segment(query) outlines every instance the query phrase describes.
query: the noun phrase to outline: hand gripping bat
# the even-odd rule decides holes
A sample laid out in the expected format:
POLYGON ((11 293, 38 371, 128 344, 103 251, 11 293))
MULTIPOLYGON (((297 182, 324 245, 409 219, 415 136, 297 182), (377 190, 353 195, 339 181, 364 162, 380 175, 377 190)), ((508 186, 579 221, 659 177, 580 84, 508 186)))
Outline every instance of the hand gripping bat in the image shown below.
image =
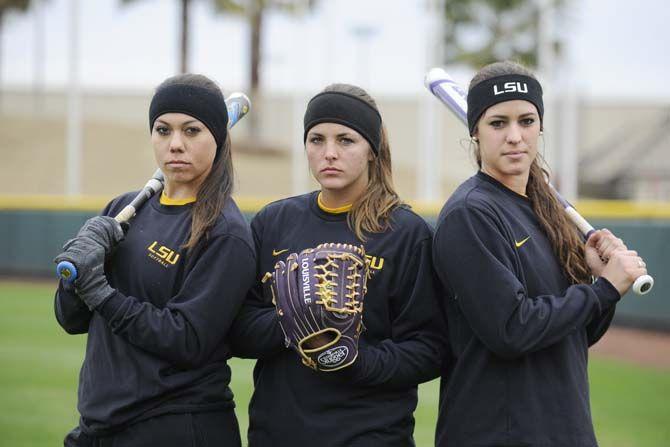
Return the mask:
MULTIPOLYGON (((129 204, 124 207, 114 218, 119 223, 127 223, 136 214, 137 210, 154 195, 162 191, 164 184, 164 177, 161 170, 157 169, 149 180, 142 189, 129 204)), ((238 92, 234 92, 225 100, 228 116, 228 130, 234 126, 249 112, 251 105, 249 98, 245 94, 238 92)), ((71 282, 75 280, 77 276, 77 269, 71 262, 63 261, 57 264, 56 271, 58 276, 66 282, 71 282)))
MULTIPOLYGON (((467 128, 467 92, 452 78, 441 68, 437 67, 432 69, 426 74, 424 82, 426 88, 454 113, 454 114, 467 128)), ((576 210, 572 205, 559 194, 551 184, 549 185, 559 202, 564 208, 570 219, 577 227, 586 239, 596 230, 576 210)), ((654 284, 654 279, 649 275, 642 275, 635 280, 632 289, 637 295, 643 295, 651 291, 654 284)))

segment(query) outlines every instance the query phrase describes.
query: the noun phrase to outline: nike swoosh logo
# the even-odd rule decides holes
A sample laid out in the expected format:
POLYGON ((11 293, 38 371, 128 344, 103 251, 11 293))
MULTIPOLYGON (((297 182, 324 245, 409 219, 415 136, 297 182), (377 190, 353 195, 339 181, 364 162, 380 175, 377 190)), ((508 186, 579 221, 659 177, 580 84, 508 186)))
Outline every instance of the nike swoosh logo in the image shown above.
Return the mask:
POLYGON ((530 239, 530 236, 528 236, 528 237, 520 241, 515 241, 515 244, 516 248, 520 248, 526 242, 530 239))
POLYGON ((273 256, 277 256, 283 253, 288 251, 288 249, 278 250, 274 250, 273 248, 272 254, 273 256))

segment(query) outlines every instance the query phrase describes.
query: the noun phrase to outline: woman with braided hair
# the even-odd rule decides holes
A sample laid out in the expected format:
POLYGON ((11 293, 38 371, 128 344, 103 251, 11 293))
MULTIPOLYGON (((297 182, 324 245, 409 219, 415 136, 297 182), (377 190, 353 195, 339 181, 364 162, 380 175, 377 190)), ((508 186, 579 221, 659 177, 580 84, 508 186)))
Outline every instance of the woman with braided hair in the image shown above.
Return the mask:
POLYGON ((254 371, 255 390, 249 407, 250 423, 248 437, 250 447, 293 446, 413 446, 414 410, 417 403, 417 385, 440 375, 441 350, 447 345, 440 338, 441 323, 431 262, 432 232, 426 223, 400 200, 393 187, 389 141, 375 101, 360 87, 334 83, 312 98, 307 107, 304 119, 304 141, 310 171, 320 186, 319 190, 269 204, 254 217, 251 225, 258 256, 258 283, 235 323, 234 351, 240 356, 258 358, 254 371), (365 327, 358 344, 358 355, 349 366, 328 371, 309 369, 296 353, 286 348, 272 301, 270 281, 261 284, 261 278, 289 254, 316 247, 321 243, 363 246, 371 265, 361 319, 365 327))
POLYGON ((568 446, 597 447, 590 414, 587 368, 588 347, 597 342, 609 326, 617 303, 638 276, 646 274, 644 262, 608 230, 597 231, 584 243, 547 184, 548 173, 541 167, 537 144, 543 128, 542 86, 528 70, 512 62, 499 62, 482 68, 471 81, 468 96, 468 124, 479 172, 459 186, 439 215, 433 247, 434 266, 446 292, 445 303, 451 346, 457 360, 448 381, 443 377, 436 440, 437 446, 568 446))

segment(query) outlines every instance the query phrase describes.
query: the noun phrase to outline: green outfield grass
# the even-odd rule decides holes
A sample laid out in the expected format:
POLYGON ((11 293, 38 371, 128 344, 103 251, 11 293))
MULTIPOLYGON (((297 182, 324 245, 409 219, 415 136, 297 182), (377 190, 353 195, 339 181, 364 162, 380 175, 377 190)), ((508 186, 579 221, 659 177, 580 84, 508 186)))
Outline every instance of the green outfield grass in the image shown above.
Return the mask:
MULTIPOLYGON (((53 316, 53 284, 35 284, 0 282, 0 394, 2 405, 0 413, 0 438, 4 446, 61 446, 63 435, 77 423, 76 392, 78 371, 82 360, 85 342, 85 336, 69 336, 60 329, 53 316)), ((618 362, 592 359, 590 370, 594 421, 601 447, 670 447, 670 373, 631 366, 618 362)), ((420 402, 416 413, 417 425, 415 435, 418 446, 432 446, 438 399, 438 383, 435 381, 420 387, 420 402)), ((243 431, 247 425, 246 406, 252 389, 251 362, 236 359, 231 362, 233 370, 233 387, 238 405, 238 415, 243 431)))

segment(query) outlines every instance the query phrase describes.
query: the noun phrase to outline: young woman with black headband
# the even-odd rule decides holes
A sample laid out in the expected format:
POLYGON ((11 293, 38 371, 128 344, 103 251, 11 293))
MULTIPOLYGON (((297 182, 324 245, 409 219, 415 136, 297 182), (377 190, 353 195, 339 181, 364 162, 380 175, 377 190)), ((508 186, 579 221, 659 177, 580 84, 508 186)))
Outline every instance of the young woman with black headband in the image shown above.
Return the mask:
POLYGON ((136 194, 127 193, 111 201, 101 215, 87 221, 57 260, 72 260, 80 273, 73 287, 60 283, 55 298, 56 318, 68 334, 88 333, 87 347, 79 384, 79 426, 66 436, 65 446, 241 446, 230 383, 231 373, 226 361, 231 355, 226 335, 254 279, 256 261, 249 227, 230 195, 233 183, 227 110, 221 89, 205 76, 185 74, 167 79, 157 88, 150 105, 149 123, 155 158, 166 179, 162 195, 153 197, 137 213, 126 236, 113 218, 136 194))
POLYGON ((439 331, 440 323, 431 260, 432 232, 424 221, 401 202, 392 184, 390 150, 385 128, 374 100, 363 90, 352 85, 336 84, 328 87, 309 101, 304 119, 304 140, 310 171, 320 185, 320 190, 269 204, 256 215, 251 225, 258 256, 257 285, 235 324, 234 351, 241 356, 258 358, 254 372, 255 389, 250 406, 249 447, 289 446, 413 446, 414 410, 417 403, 417 385, 439 375, 442 344, 439 331), (363 322, 365 329, 361 336, 358 357, 350 366, 334 372, 318 372, 304 366, 295 352, 286 348, 275 314, 269 283, 261 284, 260 279, 290 253, 330 242, 365 246, 371 266, 364 303, 363 322))
POLYGON ((448 381, 443 378, 436 441, 438 446, 568 446, 597 447, 590 414, 587 368, 588 347, 598 341, 608 328, 618 301, 637 277, 646 273, 644 262, 607 230, 598 231, 584 242, 547 185, 547 173, 542 167, 537 147, 543 124, 542 85, 523 67, 508 61, 483 67, 471 81, 468 96, 468 124, 479 172, 459 186, 439 215, 433 247, 434 267, 447 293, 444 298, 452 349, 457 359, 448 381))

